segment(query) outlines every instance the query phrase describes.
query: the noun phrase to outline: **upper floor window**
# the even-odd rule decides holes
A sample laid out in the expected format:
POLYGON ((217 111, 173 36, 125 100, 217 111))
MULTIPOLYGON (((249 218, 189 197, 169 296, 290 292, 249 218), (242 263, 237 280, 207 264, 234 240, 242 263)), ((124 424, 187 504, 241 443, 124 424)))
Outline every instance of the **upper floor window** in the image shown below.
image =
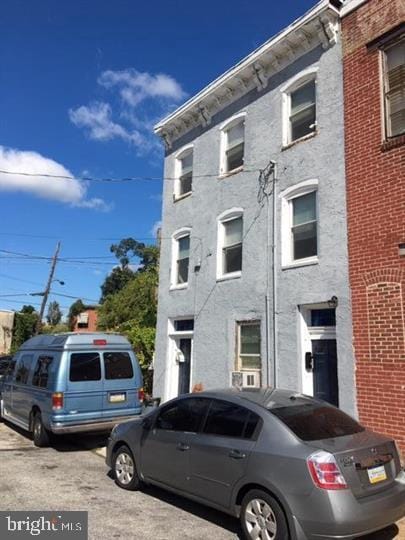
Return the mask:
POLYGON ((400 135, 405 132, 405 36, 402 39, 384 50, 384 60, 383 64, 384 70, 385 117, 386 133, 387 137, 392 137, 400 135))
POLYGON ((174 242, 173 245, 172 272, 172 287, 184 287, 187 285, 189 276, 190 241, 190 229, 182 229, 176 233, 173 237, 174 242))
POLYGON ((174 194, 175 198, 181 197, 188 194, 192 192, 193 163, 193 147, 189 147, 184 149, 177 155, 176 162, 176 168, 177 170, 175 188, 175 192, 174 194))
POLYGON ((243 166, 244 162, 245 138, 245 113, 236 117, 228 121, 226 125, 222 127, 222 149, 220 173, 222 174, 226 174, 240 170, 243 166))
POLYGON ((282 200, 282 264, 285 266, 317 261, 318 251, 318 225, 317 180, 308 180, 286 190, 281 194, 282 200))
POLYGON ((239 275, 242 269, 242 256, 243 234, 243 218, 241 210, 228 212, 219 219, 218 244, 218 267, 219 271, 217 277, 231 277, 239 275))
POLYGON ((283 144, 287 145, 305 137, 315 132, 317 124, 316 115, 316 76, 317 68, 311 68, 299 74, 291 80, 282 89, 284 96, 284 129, 283 144))

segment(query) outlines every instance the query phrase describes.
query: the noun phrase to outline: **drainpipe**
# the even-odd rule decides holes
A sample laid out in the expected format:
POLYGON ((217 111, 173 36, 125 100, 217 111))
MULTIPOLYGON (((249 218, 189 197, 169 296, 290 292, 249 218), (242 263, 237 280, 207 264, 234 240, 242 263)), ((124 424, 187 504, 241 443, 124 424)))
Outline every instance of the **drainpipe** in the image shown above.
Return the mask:
POLYGON ((272 221, 272 294, 273 322, 272 326, 273 332, 273 386, 275 389, 278 385, 278 353, 277 330, 277 265, 276 267, 277 259, 277 221, 276 217, 277 205, 276 187, 277 177, 277 165, 274 161, 272 199, 273 204, 272 221))

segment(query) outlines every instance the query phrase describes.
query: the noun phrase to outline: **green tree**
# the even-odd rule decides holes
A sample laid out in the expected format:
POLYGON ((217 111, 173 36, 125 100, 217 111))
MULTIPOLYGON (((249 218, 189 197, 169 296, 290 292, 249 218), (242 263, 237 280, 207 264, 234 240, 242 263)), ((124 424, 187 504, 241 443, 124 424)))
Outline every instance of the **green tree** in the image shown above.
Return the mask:
POLYGON ((130 262, 130 257, 137 257, 140 261, 140 265, 138 272, 146 271, 158 265, 159 251, 158 246, 149 245, 139 242, 132 238, 127 238, 122 240, 117 244, 111 245, 110 250, 119 260, 123 268, 126 268, 130 262))
POLYGON ((23 343, 35 335, 36 327, 38 319, 38 314, 33 306, 25 305, 19 312, 15 313, 12 342, 11 347, 11 354, 14 354, 20 347, 23 343))
POLYGON ((74 327, 75 322, 75 318, 86 309, 86 307, 84 303, 83 303, 81 299, 76 300, 71 306, 69 310, 68 317, 68 325, 70 330, 72 331, 74 327))
POLYGON ((58 302, 57 301, 53 301, 49 303, 47 315, 46 317, 48 324, 54 326, 60 323, 62 318, 62 313, 58 302))
POLYGON ((52 334, 65 333, 70 331, 70 328, 68 324, 62 323, 58 323, 60 324, 52 325, 44 325, 42 328, 42 333, 45 334, 52 334))
POLYGON ((111 272, 106 278, 104 282, 101 286, 102 295, 101 296, 100 303, 103 303, 107 297, 116 293, 120 291, 134 276, 134 272, 130 268, 118 266, 114 268, 111 272))

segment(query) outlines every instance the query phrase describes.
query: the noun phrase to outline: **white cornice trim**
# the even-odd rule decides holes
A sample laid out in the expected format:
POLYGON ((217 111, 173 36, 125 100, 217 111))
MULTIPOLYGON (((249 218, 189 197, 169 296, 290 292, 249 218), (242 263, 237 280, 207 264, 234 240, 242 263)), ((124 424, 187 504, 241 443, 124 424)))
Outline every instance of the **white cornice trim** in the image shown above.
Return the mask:
POLYGON ((171 147, 172 141, 199 124, 205 126, 209 125, 212 116, 231 102, 255 87, 259 91, 266 87, 270 76, 284 67, 306 52, 321 43, 325 49, 336 44, 339 20, 339 11, 333 6, 329 0, 322 0, 316 6, 250 54, 207 86, 172 113, 155 125, 154 131, 164 139, 167 147, 171 147))
POLYGON ((359 7, 363 4, 369 0, 349 0, 348 4, 344 6, 341 10, 341 16, 342 18, 351 12, 359 7))

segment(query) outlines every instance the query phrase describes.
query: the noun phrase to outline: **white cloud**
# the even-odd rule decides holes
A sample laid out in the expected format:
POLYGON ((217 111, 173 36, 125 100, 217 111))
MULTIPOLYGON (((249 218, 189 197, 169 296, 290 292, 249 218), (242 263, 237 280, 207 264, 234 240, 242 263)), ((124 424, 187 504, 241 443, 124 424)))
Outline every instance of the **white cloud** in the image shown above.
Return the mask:
POLYGON ((50 178, 42 175, 74 176, 67 168, 53 160, 33 151, 26 151, 0 146, 0 170, 22 173, 37 174, 39 176, 26 176, 22 174, 8 174, 0 172, 0 190, 4 191, 23 192, 47 199, 54 200, 77 207, 89 208, 106 211, 111 208, 101 198, 87 198, 87 185, 75 179, 59 178, 50 178))
POLYGON ((155 239, 157 236, 157 234, 162 225, 162 221, 160 219, 153 224, 151 231, 151 233, 155 239))
POLYGON ((178 82, 170 76, 165 74, 158 74, 154 75, 146 72, 139 72, 132 68, 119 71, 108 70, 102 73, 98 80, 99 84, 107 88, 118 87, 121 98, 130 106, 135 107, 144 100, 148 98, 163 98, 174 102, 178 102, 186 97, 185 93, 178 82))
POLYGON ((70 119, 78 128, 83 128, 91 139, 105 142, 115 139, 120 139, 134 147, 139 156, 160 148, 157 138, 153 134, 153 126, 156 121, 175 107, 186 95, 181 86, 174 78, 165 74, 152 74, 145 72, 139 72, 132 68, 124 70, 118 71, 108 70, 103 72, 98 79, 98 84, 111 93, 112 100, 117 103, 116 96, 119 97, 117 109, 113 110, 112 106, 106 101, 98 101, 69 110, 70 119))

